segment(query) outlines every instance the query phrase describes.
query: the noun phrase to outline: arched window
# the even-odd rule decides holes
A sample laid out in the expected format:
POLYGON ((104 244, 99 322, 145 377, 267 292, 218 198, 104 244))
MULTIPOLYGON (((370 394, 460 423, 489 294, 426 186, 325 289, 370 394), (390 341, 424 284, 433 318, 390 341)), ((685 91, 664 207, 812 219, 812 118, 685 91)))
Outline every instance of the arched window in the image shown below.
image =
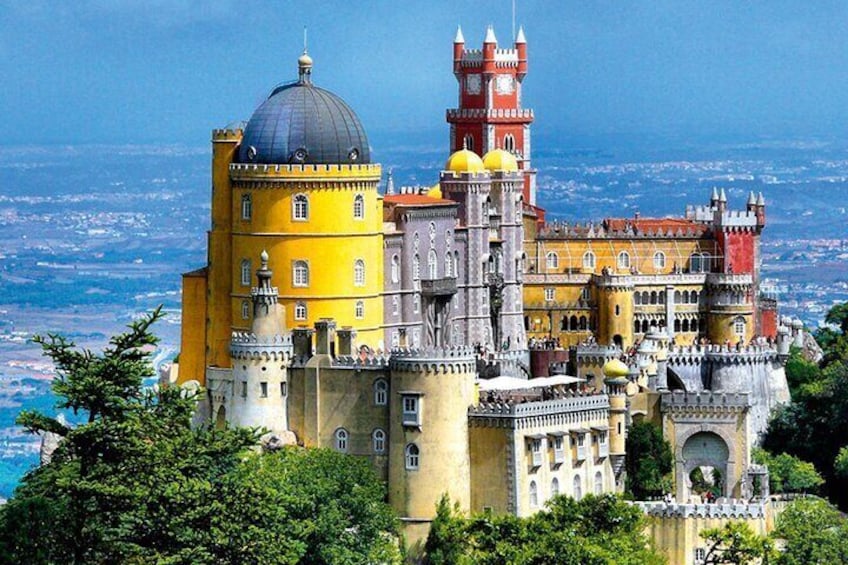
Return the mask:
POLYGON ((293 206, 292 215, 294 220, 301 221, 308 220, 309 208, 308 197, 304 194, 296 194, 293 199, 293 206))
POLYGON ((582 488, 581 479, 579 474, 574 476, 573 481, 573 498, 576 500, 580 500, 582 497, 582 488))
POLYGON ((405 452, 405 468, 408 470, 418 470, 420 461, 420 451, 417 445, 412 443, 406 445, 405 452))
POLYGON ((602 474, 599 470, 595 476, 594 491, 595 495, 601 495, 603 492, 603 478, 602 474))
POLYGON ((551 486, 551 496, 554 497, 559 495, 560 493, 559 481, 556 477, 552 479, 551 486))
POLYGON ((399 282, 400 276, 400 260, 397 254, 392 256, 391 263, 391 282, 395 283, 399 282))
POLYGON ((666 264, 666 255, 660 251, 656 251, 653 257, 653 265, 655 270, 661 270, 665 268, 666 264))
POLYGON ((303 302, 296 302, 294 310, 294 319, 298 321, 303 321, 307 319, 307 305, 303 302))
POLYGON ((735 319, 734 324, 734 332, 737 336, 741 338, 745 336, 745 322, 744 318, 740 316, 735 319))
POLYGON ((382 406, 387 405, 388 393, 388 382, 384 379, 377 379, 374 383, 374 401, 375 405, 382 406))
POLYGON ((293 286, 300 287, 307 287, 309 284, 309 268, 307 262, 302 260, 296 260, 293 265, 293 286))
MULTIPOLYGON (((676 290, 674 293, 674 300, 675 304, 687 303, 687 300, 682 300, 682 297, 681 292, 676 290)), ((685 294, 688 299, 688 293, 685 293, 685 294)))
POLYGON ((503 149, 511 153, 515 151, 515 139, 513 134, 505 134, 503 142, 503 149))
POLYGON ((596 266, 596 258, 595 254, 591 251, 586 251, 583 255, 582 260, 582 264, 584 269, 594 270, 596 266))
POLYGON ((482 222, 483 226, 488 225, 489 221, 490 199, 488 198, 482 205, 482 222))
POLYGON ((418 254, 413 255, 413 280, 417 282, 420 278, 420 260, 418 254))
POLYGON ((650 302, 650 296, 648 291, 643 291, 642 294, 642 304, 647 306, 650 302))
POLYGON ((335 449, 340 452, 346 453, 348 451, 349 443, 349 435, 347 431, 343 428, 339 428, 334 432, 335 445, 335 449))
POLYGON ((537 483, 535 481, 531 481, 529 485, 529 504, 531 508, 537 508, 539 504, 537 483))
POLYGON ((709 272, 711 268, 711 260, 709 254, 703 253, 705 254, 701 254, 701 272, 709 272))
POLYGON ((472 135, 470 134, 466 134, 463 139, 463 142, 464 148, 470 151, 474 151, 474 139, 472 135))
POLYGON ((244 259, 241 261, 240 272, 240 281, 242 286, 250 286, 251 282, 251 261, 248 259, 244 259))
POLYGON ((588 328, 587 318, 585 316, 581 316, 579 319, 579 329, 583 331, 587 330, 588 328))
POLYGON ((634 323, 634 333, 641 333, 641 325, 639 320, 636 320, 634 323))
POLYGON ((250 301, 246 300, 243 300, 241 304, 242 315, 242 319, 246 320, 250 318, 250 301))
POLYGON ((365 214, 364 199, 363 195, 357 193, 354 197, 353 211, 354 219, 363 219, 365 214))
POLYGON ((643 320, 642 323, 642 333, 648 333, 649 329, 650 329, 648 320, 643 320))
POLYGON ((413 297, 413 313, 419 313, 420 309, 420 295, 416 293, 413 297))
POLYGON ((620 314, 620 305, 616 304, 614 309, 615 315, 615 316, 619 316, 620 314))
POLYGON ((617 261, 617 269, 630 269, 630 255, 625 251, 623 251, 618 254, 617 261))
POLYGON ((637 292, 635 293, 634 294, 634 301, 635 305, 641 305, 641 293, 637 292))
POLYGON ((363 319, 364 317, 364 303, 362 300, 358 300, 355 304, 355 318, 358 319, 363 319))
POLYGON ((434 249, 430 249, 428 253, 428 275, 431 280, 438 278, 437 271, 437 261, 438 263, 437 255, 434 249))
POLYGON ((674 332, 677 333, 681 332, 681 322, 679 319, 675 319, 674 322, 674 332))
POLYGON ((549 270, 553 270, 558 269, 559 266, 557 253, 551 251, 546 254, 546 268, 549 270))
POLYGON ((381 429, 377 429, 372 432, 372 446, 374 454, 381 454, 385 453, 386 449, 386 433, 381 429))
POLYGON ((659 304, 665 304, 666 300, 666 295, 665 291, 659 291, 658 296, 659 304))
POLYGON ((400 300, 398 296, 394 295, 393 297, 392 295, 392 314, 395 316, 399 315, 400 304, 400 300))
POLYGON ((694 290, 692 290, 689 294, 689 300, 691 304, 698 304, 699 301, 698 292, 694 290))
POLYGON ((242 220, 250 221, 252 217, 252 199, 250 194, 243 194, 241 202, 241 212, 242 220))
POLYGON ((453 271, 453 260, 451 252, 447 251, 445 255, 445 277, 448 278, 454 277, 455 275, 453 271))
POLYGON ((681 323, 681 330, 684 334, 685 333, 689 332, 689 320, 687 319, 683 319, 681 323))
POLYGON ((650 295, 650 304, 657 304, 658 302, 658 295, 656 291, 652 291, 650 295))
POLYGON ((570 318, 569 323, 570 321, 569 329, 572 331, 576 331, 578 328, 578 319, 576 315, 572 315, 570 318))
POLYGON ((365 285, 365 262, 361 259, 357 259, 354 264, 354 285, 360 287, 365 285))

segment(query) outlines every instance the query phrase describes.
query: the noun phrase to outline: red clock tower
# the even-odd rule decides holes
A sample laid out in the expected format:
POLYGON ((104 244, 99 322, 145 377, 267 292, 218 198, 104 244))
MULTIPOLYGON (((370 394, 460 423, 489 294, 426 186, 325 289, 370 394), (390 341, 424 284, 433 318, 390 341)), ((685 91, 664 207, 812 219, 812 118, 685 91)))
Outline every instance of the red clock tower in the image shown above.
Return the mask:
POLYGON ((530 135, 530 125, 534 119, 532 110, 522 108, 521 103, 522 82, 527 72, 527 48, 523 27, 519 29, 513 48, 499 50, 493 28, 488 26, 482 49, 466 49, 462 30, 458 28, 453 48, 453 65, 459 88, 458 108, 447 110, 447 120, 450 125, 450 140, 451 152, 466 148, 473 151, 482 157, 486 152, 497 148, 509 151, 517 157, 519 167, 524 173, 524 203, 536 206, 536 171, 530 167, 531 148, 530 135))

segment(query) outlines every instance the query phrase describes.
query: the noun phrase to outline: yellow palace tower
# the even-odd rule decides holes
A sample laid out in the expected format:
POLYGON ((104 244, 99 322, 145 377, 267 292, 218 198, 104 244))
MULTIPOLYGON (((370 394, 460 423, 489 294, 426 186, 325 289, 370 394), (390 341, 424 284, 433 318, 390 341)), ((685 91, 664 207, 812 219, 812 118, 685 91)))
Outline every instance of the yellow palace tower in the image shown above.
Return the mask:
POLYGON ((263 250, 268 252, 268 266, 276 273, 283 328, 310 327, 321 318, 333 318, 340 327, 352 327, 360 343, 381 347, 383 314, 382 227, 382 199, 377 190, 381 174, 380 165, 371 163, 367 136, 356 114, 341 98, 311 83, 312 60, 306 52, 298 59, 299 80, 275 88, 245 125, 212 131, 212 215, 207 266, 183 276, 183 317, 179 380, 205 383, 207 368, 231 368, 230 345, 232 331, 250 331, 253 315, 250 292, 255 283, 252 279, 263 250))

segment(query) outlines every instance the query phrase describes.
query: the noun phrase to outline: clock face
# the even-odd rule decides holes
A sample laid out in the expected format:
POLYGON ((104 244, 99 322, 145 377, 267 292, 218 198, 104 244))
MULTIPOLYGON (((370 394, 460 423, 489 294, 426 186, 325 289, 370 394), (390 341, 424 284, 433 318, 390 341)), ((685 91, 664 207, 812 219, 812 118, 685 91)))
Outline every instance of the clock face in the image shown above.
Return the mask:
POLYGON ((512 75, 498 75, 496 79, 496 90, 498 94, 509 94, 513 93, 514 89, 514 83, 512 75))
POLYGON ((475 95, 481 93, 481 76, 478 74, 471 74, 466 77, 466 90, 468 94, 475 95))

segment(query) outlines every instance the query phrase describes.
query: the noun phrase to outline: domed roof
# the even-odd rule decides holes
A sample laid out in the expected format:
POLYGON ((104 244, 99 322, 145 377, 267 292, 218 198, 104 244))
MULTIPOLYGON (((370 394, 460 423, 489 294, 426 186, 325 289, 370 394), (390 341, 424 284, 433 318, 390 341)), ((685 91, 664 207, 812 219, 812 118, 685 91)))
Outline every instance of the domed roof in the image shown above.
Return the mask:
POLYGON ((606 378, 626 377, 629 373, 629 369, 627 365, 618 359, 613 359, 603 364, 602 371, 606 378))
POLYGON ((500 171, 513 172, 518 170, 518 164, 514 155, 503 149, 494 149, 485 154, 483 158, 483 164, 486 169, 490 171, 500 171))
POLYGON ((450 155, 444 169, 455 172, 483 172, 485 169, 482 159, 475 153, 467 149, 462 149, 450 155))
POLYGON ((300 79, 296 82, 277 87, 255 111, 247 124, 239 151, 239 160, 244 163, 277 164, 370 164, 370 149, 365 131, 357 115, 343 100, 334 94, 311 83, 312 60, 305 52, 299 59, 300 79))

